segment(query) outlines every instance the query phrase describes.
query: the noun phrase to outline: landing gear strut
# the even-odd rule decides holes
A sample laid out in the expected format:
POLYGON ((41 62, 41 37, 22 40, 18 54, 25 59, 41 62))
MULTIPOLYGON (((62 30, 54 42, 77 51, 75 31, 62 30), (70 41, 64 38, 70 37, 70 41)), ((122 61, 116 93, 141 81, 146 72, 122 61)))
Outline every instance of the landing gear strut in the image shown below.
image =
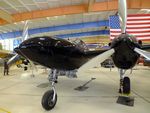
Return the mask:
POLYGON ((130 81, 129 77, 124 77, 125 71, 126 70, 120 69, 120 84, 119 93, 122 95, 118 97, 117 103, 129 106, 133 106, 134 104, 134 98, 129 96, 130 92, 131 92, 130 89, 130 81))
POLYGON ((130 93, 130 78, 128 77, 124 77, 125 71, 126 70, 120 69, 120 85, 119 92, 120 94, 124 94, 129 95, 130 93))
POLYGON ((54 108, 56 104, 57 100, 57 95, 55 87, 55 83, 57 83, 56 69, 55 69, 51 71, 53 72, 51 74, 50 72, 49 79, 49 80, 52 86, 52 89, 47 91, 48 92, 45 92, 42 98, 42 99, 41 103, 44 109, 46 110, 50 110, 54 108))

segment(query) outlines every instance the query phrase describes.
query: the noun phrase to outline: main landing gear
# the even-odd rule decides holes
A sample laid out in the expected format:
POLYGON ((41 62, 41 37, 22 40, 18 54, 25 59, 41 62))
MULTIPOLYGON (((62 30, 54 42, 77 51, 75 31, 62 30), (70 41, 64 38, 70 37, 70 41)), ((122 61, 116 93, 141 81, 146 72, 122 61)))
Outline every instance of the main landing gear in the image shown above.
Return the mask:
POLYGON ((124 74, 125 74, 125 70, 121 69, 120 70, 120 84, 119 93, 121 94, 118 98, 117 103, 129 106, 133 106, 134 104, 134 98, 132 97, 130 97, 131 88, 130 87, 130 78, 129 77, 125 77, 124 74))
POLYGON ((57 83, 57 79, 56 70, 57 69, 52 70, 52 73, 50 73, 49 78, 50 83, 51 81, 52 89, 47 91, 48 92, 45 92, 42 98, 42 99, 41 103, 44 109, 46 110, 50 110, 54 108, 56 104, 57 100, 57 95, 55 87, 55 83, 57 83))

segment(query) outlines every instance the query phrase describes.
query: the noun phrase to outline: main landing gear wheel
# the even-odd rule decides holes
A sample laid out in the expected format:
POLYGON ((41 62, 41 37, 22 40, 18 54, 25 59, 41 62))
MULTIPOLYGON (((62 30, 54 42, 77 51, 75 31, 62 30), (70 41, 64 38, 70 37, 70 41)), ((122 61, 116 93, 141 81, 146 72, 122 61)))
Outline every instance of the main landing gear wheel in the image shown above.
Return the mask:
POLYGON ((123 82, 123 94, 130 94, 130 78, 128 77, 124 77, 123 82))
POLYGON ((53 90, 48 90, 47 92, 45 92, 45 94, 43 95, 41 103, 43 107, 45 110, 50 110, 53 109, 55 106, 57 101, 57 94, 55 94, 55 97, 54 97, 54 91, 53 90), (54 98, 54 99, 53 99, 54 98))
POLYGON ((130 88, 130 81, 129 77, 125 77, 119 81, 121 82, 120 85, 121 85, 119 91, 120 91, 122 95, 119 96, 117 100, 117 103, 120 104, 130 106, 134 106, 134 97, 130 97, 130 91, 131 93, 130 88))

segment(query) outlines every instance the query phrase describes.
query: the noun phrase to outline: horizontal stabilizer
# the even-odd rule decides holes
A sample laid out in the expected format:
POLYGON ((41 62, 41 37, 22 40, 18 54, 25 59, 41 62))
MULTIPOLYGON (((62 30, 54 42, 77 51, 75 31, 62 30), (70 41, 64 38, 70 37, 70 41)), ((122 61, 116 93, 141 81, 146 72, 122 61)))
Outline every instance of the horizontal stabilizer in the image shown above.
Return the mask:
POLYGON ((78 72, 84 71, 88 69, 92 68, 96 66, 100 66, 100 62, 101 63, 107 59, 114 53, 114 49, 111 49, 93 58, 89 61, 83 65, 78 69, 78 72))
POLYGON ((149 60, 150 60, 150 52, 145 51, 138 48, 135 48, 134 51, 138 53, 149 60))

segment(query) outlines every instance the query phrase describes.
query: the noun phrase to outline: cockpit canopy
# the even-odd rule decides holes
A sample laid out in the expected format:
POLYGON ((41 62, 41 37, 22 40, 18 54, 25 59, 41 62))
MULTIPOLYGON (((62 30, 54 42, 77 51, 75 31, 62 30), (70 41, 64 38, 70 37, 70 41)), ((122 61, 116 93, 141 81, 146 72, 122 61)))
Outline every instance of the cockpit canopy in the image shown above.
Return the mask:
POLYGON ((81 39, 77 39, 70 41, 77 46, 76 47, 80 49, 80 50, 84 50, 84 51, 88 50, 88 48, 86 44, 85 45, 85 41, 84 43, 81 39))

